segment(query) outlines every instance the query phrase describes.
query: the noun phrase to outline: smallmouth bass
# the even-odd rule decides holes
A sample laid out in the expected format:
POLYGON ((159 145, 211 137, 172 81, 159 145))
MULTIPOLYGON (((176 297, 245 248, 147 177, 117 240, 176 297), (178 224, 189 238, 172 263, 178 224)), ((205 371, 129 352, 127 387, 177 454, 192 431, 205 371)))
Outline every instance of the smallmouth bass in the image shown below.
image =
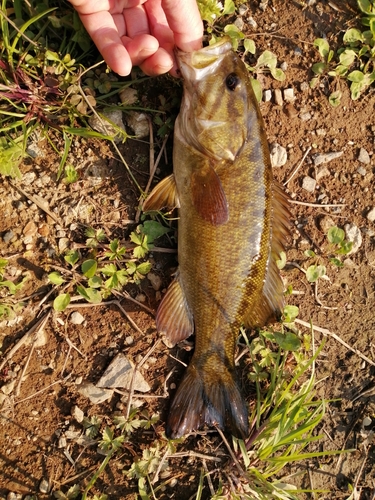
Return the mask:
POLYGON ((179 210, 178 237, 178 254, 179 268, 158 309, 156 319, 157 328, 171 346, 195 333, 195 348, 193 356, 172 403, 167 423, 167 436, 176 438, 207 425, 216 426, 244 439, 249 433, 247 406, 241 394, 235 371, 234 355, 239 329, 242 324, 248 327, 263 326, 267 321, 280 315, 283 305, 283 287, 276 261, 288 235, 289 216, 286 197, 273 179, 267 141, 262 118, 245 65, 233 51, 230 41, 225 38, 214 44, 191 53, 175 51, 185 87, 180 111, 175 124, 173 158, 174 172, 156 186, 144 204, 145 211, 177 206, 179 210))

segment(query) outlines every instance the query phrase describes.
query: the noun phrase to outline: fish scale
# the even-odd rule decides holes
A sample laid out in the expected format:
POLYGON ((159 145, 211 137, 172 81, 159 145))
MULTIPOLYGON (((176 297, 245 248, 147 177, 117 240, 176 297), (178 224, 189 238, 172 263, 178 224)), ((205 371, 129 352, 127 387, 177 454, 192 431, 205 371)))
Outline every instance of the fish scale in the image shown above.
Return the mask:
POLYGON ((156 325, 168 345, 172 346, 195 333, 194 354, 173 400, 167 423, 167 435, 176 438, 206 426, 216 426, 244 439, 248 433, 247 405, 242 396, 236 374, 234 358, 239 329, 242 324, 248 327, 263 326, 268 320, 278 317, 283 306, 283 285, 275 262, 288 236, 288 213, 286 197, 273 180, 267 140, 262 119, 245 65, 233 51, 229 39, 223 39, 213 45, 191 53, 175 52, 184 81, 184 93, 180 111, 175 124, 173 160, 174 173, 155 187, 144 205, 144 210, 156 210, 172 203, 179 208, 178 237, 179 271, 160 304, 156 318, 156 325))

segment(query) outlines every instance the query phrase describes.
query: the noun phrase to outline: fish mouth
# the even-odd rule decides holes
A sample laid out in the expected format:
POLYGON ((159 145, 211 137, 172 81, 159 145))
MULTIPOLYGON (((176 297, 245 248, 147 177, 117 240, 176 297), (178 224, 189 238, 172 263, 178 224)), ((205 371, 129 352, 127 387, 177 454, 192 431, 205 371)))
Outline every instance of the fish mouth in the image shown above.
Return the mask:
POLYGON ((178 66, 184 80, 192 82, 201 80, 211 73, 214 73, 223 58, 228 52, 232 50, 232 45, 229 37, 224 37, 214 44, 192 52, 184 52, 176 48, 175 53, 178 64, 178 66))

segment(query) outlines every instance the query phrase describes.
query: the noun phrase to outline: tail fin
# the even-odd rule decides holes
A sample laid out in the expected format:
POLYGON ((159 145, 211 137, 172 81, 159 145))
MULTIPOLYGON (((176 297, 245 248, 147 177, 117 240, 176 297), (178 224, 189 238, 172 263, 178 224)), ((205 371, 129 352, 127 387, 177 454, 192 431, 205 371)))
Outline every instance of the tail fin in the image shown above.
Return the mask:
POLYGON ((229 432, 233 435, 243 439, 247 437, 249 432, 248 425, 248 415, 247 408, 235 379, 233 371, 224 366, 216 370, 214 374, 207 374, 203 368, 199 369, 192 360, 173 400, 167 422, 166 433, 168 437, 175 439, 206 426, 217 426, 221 429, 229 432))

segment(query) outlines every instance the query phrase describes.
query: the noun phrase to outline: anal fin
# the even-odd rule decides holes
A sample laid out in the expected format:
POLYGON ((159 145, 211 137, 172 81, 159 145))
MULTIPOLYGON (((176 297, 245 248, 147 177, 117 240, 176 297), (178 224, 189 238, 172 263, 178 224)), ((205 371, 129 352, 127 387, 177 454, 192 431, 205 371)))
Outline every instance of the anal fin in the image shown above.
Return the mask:
POLYGON ((181 284, 178 273, 176 277, 169 287, 159 306, 156 316, 156 324, 158 332, 161 333, 167 346, 171 347, 193 334, 194 328, 193 316, 187 303, 181 284))
POLYGON ((142 208, 144 212, 151 211, 157 211, 163 208, 168 208, 170 209, 179 207, 179 202, 175 180, 174 176, 175 175, 171 174, 156 185, 144 202, 142 208))

